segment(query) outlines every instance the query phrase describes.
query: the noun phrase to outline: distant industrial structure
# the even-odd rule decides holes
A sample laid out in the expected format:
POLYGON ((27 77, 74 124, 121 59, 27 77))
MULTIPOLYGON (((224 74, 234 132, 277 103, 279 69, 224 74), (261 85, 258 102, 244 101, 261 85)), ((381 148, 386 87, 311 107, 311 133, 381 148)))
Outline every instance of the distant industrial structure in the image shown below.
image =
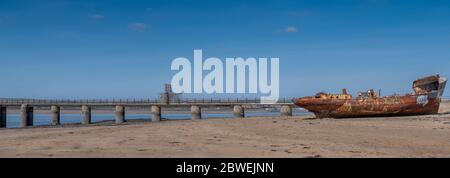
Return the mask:
POLYGON ((165 84, 165 89, 163 93, 162 94, 161 92, 159 97, 161 102, 164 103, 168 104, 174 102, 174 103, 179 102, 180 102, 182 98, 182 94, 173 92, 171 84, 165 84))

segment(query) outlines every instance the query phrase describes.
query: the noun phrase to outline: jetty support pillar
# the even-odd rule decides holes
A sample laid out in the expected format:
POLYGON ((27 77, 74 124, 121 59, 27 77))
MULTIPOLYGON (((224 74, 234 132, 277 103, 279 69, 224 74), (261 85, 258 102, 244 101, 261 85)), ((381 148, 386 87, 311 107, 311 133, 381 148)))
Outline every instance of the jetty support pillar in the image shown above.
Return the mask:
POLYGON ((91 124, 91 107, 86 105, 83 105, 81 109, 82 111, 82 124, 84 125, 91 124))
POLYGON ((7 124, 7 107, 3 106, 0 106, 0 128, 6 128, 7 124))
POLYGON ((123 106, 116 106, 115 116, 115 120, 116 124, 121 124, 125 122, 126 122, 125 117, 125 107, 123 106))
POLYGON ((195 105, 191 106, 192 121, 193 120, 197 120, 202 119, 201 108, 198 106, 195 105))
POLYGON ((237 118, 244 118, 245 116, 245 112, 243 107, 239 105, 235 105, 237 106, 234 106, 233 111, 234 117, 237 118))
POLYGON ((292 107, 288 105, 284 105, 280 108, 281 116, 293 116, 293 114, 292 107))
POLYGON ((58 106, 51 106, 52 123, 53 126, 58 125, 60 125, 60 107, 58 106))
POLYGON ((21 105, 20 114, 20 127, 23 128, 30 126, 33 126, 33 122, 34 116, 33 111, 34 113, 34 108, 27 105, 28 104, 23 104, 21 105))
POLYGON ((161 107, 159 106, 152 106, 151 108, 152 118, 152 122, 157 122, 161 121, 161 107))

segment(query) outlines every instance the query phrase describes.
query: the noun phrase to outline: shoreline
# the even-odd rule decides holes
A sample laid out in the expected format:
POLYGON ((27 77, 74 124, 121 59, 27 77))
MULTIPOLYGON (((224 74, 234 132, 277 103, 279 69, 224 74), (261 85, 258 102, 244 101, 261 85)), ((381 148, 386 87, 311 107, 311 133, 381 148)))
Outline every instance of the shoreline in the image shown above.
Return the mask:
POLYGON ((279 157, 294 158, 319 157, 450 157, 450 143, 448 139, 450 132, 450 115, 431 115, 425 116, 381 118, 339 119, 326 119, 318 120, 307 117, 259 117, 240 119, 219 119, 165 121, 156 123, 148 122, 131 122, 119 125, 107 123, 84 126, 76 125, 72 126, 38 127, 23 129, 0 129, 0 157, 134 157, 167 158, 176 157, 187 158, 198 157, 202 158, 221 157, 244 158, 252 157, 257 158, 270 158, 279 157))
MULTIPOLYGON (((442 114, 418 116, 340 119, 315 119, 311 116, 273 117, 223 118, 211 118, 200 120, 166 120, 154 123, 147 119, 130 120, 126 123, 117 125, 113 120, 98 122, 90 125, 72 124, 66 124, 58 126, 36 126, 28 128, 16 128, 0 129, 0 157, 8 158, 21 157, 43 158, 62 157, 70 157, 77 158, 81 157, 98 158, 106 157, 119 158, 216 158, 226 157, 237 158, 306 158, 314 157, 389 158, 403 158, 407 157, 422 158, 445 157, 450 158, 450 114, 444 114, 450 112, 450 103, 445 103, 440 109, 442 114)), ((107 110, 109 115, 113 110, 107 110)))

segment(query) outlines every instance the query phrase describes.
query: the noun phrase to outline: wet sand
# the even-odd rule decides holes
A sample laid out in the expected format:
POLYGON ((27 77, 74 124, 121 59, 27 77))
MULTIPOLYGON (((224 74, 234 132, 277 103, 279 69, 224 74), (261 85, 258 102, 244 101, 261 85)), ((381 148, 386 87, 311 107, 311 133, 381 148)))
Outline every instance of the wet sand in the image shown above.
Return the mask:
POLYGON ((446 101, 442 103, 441 103, 439 111, 439 113, 444 114, 450 114, 450 101, 446 101))
MULTIPOLYGON (((316 120, 306 117, 292 117, 276 118, 268 117, 237 119, 211 119, 195 121, 188 120, 178 121, 166 121, 158 123, 145 122, 122 125, 104 124, 89 126, 68 126, 21 129, 0 129, 0 157, 152 157, 255 157, 259 158, 274 157, 300 158, 309 157, 450 157, 450 115, 442 114, 441 115, 385 118, 333 119, 316 120)), ((448 112, 450 108, 446 104, 441 112, 448 112)))

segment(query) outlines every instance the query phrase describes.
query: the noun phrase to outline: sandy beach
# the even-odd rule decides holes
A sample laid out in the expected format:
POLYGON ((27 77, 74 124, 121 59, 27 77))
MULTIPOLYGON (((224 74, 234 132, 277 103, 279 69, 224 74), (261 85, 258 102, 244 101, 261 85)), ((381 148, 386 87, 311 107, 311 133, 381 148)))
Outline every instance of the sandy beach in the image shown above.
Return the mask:
MULTIPOLYGON (((168 121, 157 123, 146 122, 130 123, 123 125, 106 124, 87 126, 71 126, 45 127, 22 129, 0 129, 0 157, 151 157, 253 157, 262 158, 283 157, 292 158, 315 157, 450 157, 450 115, 446 114, 439 115, 386 118, 332 119, 317 120, 307 117, 267 117, 236 119, 219 119, 168 121)), ((441 111, 446 113, 449 108, 446 104, 441 111)))

